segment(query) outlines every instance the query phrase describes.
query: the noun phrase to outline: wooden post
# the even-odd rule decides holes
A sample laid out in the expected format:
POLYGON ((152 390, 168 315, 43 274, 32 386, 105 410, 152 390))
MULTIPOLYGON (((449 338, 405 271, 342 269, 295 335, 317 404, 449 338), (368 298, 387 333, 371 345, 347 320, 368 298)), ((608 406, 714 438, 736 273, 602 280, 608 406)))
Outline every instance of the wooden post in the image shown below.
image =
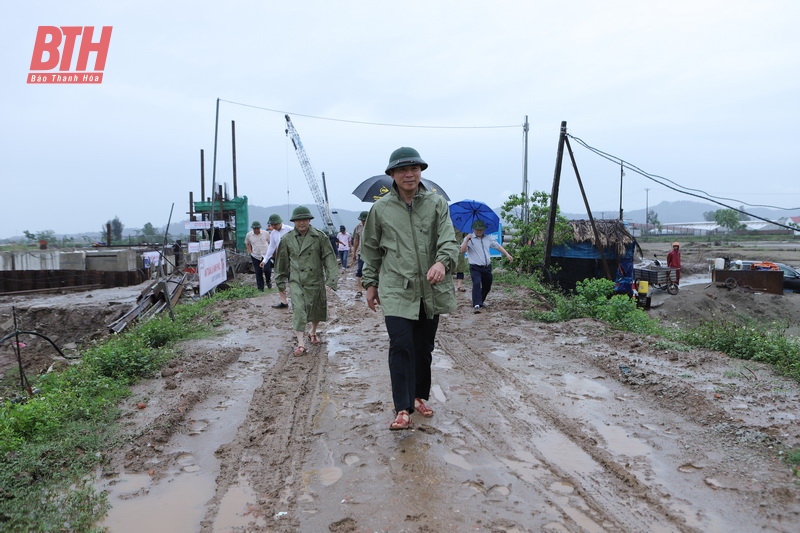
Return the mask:
POLYGON ((581 193, 587 213, 594 235, 597 248, 600 253, 601 259, 607 278, 613 280, 607 261, 604 254, 602 243, 596 224, 589 205, 572 150, 568 140, 565 136, 565 143, 567 147, 581 193))
POLYGON ((564 147, 566 137, 567 125, 566 121, 562 121, 557 152, 557 157, 551 194, 551 201, 549 217, 546 236, 543 263, 546 268, 550 268, 552 247, 558 203, 558 193, 559 189, 564 147))
POLYGON ((235 121, 231 121, 232 135, 232 155, 233 173, 232 177, 233 181, 233 194, 234 198, 238 197, 237 186, 236 154, 235 128, 235 121))

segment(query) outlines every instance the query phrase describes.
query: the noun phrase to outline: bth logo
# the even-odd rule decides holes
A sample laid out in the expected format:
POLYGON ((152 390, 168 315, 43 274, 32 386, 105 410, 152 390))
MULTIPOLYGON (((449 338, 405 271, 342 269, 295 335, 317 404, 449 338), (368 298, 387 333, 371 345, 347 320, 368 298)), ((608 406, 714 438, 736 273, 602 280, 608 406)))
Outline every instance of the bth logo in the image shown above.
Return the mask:
POLYGON ((47 83, 56 84, 60 83, 71 84, 102 84, 104 70, 113 26, 103 26, 98 42, 93 42, 94 26, 40 26, 37 31, 27 84, 47 83), (80 45, 74 70, 71 69, 76 42, 80 36, 80 45), (93 70, 86 72, 91 52, 95 53, 93 70))

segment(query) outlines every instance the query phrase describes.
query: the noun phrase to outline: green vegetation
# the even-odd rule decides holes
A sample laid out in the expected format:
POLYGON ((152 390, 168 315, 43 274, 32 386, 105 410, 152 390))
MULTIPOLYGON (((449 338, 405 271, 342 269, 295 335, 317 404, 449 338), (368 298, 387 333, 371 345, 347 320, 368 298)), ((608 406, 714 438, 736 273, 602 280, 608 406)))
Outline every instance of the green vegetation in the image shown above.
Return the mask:
POLYGON ((785 325, 774 323, 764 324, 755 322, 741 323, 731 320, 706 320, 686 330, 680 330, 672 332, 674 338, 691 346, 720 351, 736 358, 772 364, 779 373, 800 381, 800 341, 793 337, 785 336, 785 325))
POLYGON ((174 322, 165 314, 86 350, 80 363, 70 366, 67 370, 31 378, 31 383, 40 391, 26 401, 17 403, 7 400, 0 405, 0 531, 101 531, 92 527, 108 511, 105 496, 93 488, 92 471, 103 459, 105 451, 113 447, 118 437, 114 424, 118 414, 117 404, 130 394, 130 385, 157 372, 174 354, 172 347, 176 341, 210 335, 216 321, 209 307, 216 301, 259 295, 254 287, 236 286, 231 289, 187 305, 176 306, 174 322))
POLYGON ((606 322, 614 328, 648 334, 658 333, 660 329, 658 322, 650 317, 641 309, 637 307, 635 300, 623 295, 613 295, 614 282, 606 279, 588 279, 577 282, 575 295, 565 294, 553 289, 542 287, 541 294, 547 300, 550 308, 544 311, 535 310, 530 313, 530 317, 536 320, 552 323, 579 318, 593 318, 606 322))
POLYGON ((530 288, 536 292, 543 301, 528 315, 532 319, 550 323, 580 318, 592 318, 606 322, 613 328, 656 336, 654 347, 685 352, 690 346, 723 352, 734 358, 771 364, 779 373, 800 382, 800 340, 785 335, 785 324, 773 323, 739 322, 732 319, 703 321, 687 329, 665 327, 636 306, 636 301, 623 295, 613 295, 614 282, 606 279, 587 279, 577 283, 575 294, 565 294, 558 290, 545 286, 535 277, 516 274, 497 275, 497 281, 530 288))
POLYGON ((792 467, 792 472, 796 477, 800 478, 800 448, 792 448, 783 451, 783 460, 792 467))
MULTIPOLYGON (((535 191, 529 196, 512 194, 501 208, 501 216, 512 230, 511 241, 503 246, 514 258, 514 268, 522 272, 530 273, 543 263, 544 251, 544 240, 541 236, 545 235, 549 220, 550 204, 550 195, 540 191, 535 191)), ((557 213, 553 238, 554 245, 562 244, 572 237, 573 232, 567 219, 561 215, 557 213)))
POLYGON ((745 226, 741 221, 739 212, 732 209, 723 209, 715 211, 714 221, 721 226, 732 231, 743 229, 745 226))

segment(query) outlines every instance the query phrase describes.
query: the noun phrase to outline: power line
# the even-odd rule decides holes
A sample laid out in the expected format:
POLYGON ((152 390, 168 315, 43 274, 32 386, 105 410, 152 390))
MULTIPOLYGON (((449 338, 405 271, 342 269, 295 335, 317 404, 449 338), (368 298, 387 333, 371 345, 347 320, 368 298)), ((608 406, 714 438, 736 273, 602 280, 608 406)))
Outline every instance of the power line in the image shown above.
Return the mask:
POLYGON ((446 126, 424 125, 397 124, 360 121, 334 118, 298 113, 290 111, 274 109, 248 104, 221 99, 219 101, 241 106, 271 112, 321 120, 364 125, 390 127, 428 129, 492 129, 517 128, 521 126, 520 124, 508 125, 468 126, 446 126))
POLYGON ((714 196, 699 189, 685 187, 667 178, 649 173, 627 162, 616 156, 609 154, 591 146, 581 139, 569 134, 566 135, 573 139, 581 145, 592 152, 606 159, 624 167, 662 186, 677 192, 705 200, 735 211, 756 219, 773 224, 777 226, 792 230, 796 230, 796 228, 775 222, 768 219, 726 204, 718 200, 724 200, 736 202, 742 205, 747 205, 751 207, 760 207, 781 210, 798 210, 799 208, 785 208, 774 206, 758 204, 751 204, 736 199, 714 196), (669 185, 663 181, 669 182, 675 186, 669 185))

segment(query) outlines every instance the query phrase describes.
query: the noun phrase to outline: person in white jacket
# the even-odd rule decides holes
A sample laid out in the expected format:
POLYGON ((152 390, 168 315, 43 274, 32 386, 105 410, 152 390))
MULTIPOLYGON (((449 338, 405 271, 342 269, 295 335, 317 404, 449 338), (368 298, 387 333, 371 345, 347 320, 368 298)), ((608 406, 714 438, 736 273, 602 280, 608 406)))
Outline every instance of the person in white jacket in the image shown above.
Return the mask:
MULTIPOLYGON (((282 236, 293 230, 293 226, 283 225, 281 217, 277 214, 271 214, 268 221, 271 228, 269 246, 266 251, 261 266, 265 266, 267 262, 274 261, 274 257, 282 236)), ((278 309, 285 309, 289 307, 286 291, 279 291, 280 302, 271 307, 278 309)))

